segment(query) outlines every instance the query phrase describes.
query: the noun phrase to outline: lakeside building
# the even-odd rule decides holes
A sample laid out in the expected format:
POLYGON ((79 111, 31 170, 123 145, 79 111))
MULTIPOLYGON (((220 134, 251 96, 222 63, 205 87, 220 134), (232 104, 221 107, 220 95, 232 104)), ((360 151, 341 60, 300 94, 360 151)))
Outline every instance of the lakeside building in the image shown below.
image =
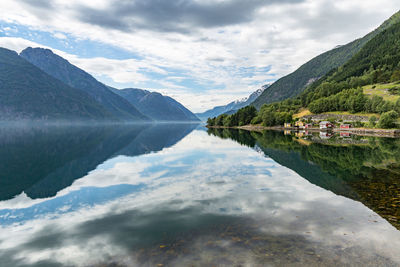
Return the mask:
POLYGON ((292 126, 292 124, 290 123, 284 123, 284 128, 291 128, 292 126))
POLYGON ((343 130, 350 129, 351 128, 351 124, 341 124, 340 127, 340 129, 345 129, 343 130))
POLYGON ((334 126, 331 122, 327 121, 323 121, 319 123, 320 128, 321 130, 332 129, 334 126))
POLYGON ((301 121, 296 121, 295 123, 295 127, 302 128, 302 129, 305 128, 305 122, 301 121))

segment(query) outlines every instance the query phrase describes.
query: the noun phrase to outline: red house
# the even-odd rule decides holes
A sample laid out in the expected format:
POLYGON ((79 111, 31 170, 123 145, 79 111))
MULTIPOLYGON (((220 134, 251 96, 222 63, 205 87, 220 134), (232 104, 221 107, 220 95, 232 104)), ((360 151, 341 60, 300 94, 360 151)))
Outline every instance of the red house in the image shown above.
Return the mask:
POLYGON ((351 125, 349 124, 341 124, 340 127, 340 129, 350 129, 351 127, 351 125))

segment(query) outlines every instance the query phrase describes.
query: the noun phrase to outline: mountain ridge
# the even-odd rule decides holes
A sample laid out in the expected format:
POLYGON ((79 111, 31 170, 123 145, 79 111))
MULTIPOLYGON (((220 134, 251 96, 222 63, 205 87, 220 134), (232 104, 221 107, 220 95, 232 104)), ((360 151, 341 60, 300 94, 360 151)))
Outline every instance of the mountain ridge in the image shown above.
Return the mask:
POLYGON ((111 114, 95 101, 85 92, 69 86, 41 70, 20 56, 14 51, 0 47, 0 119, 8 121, 25 120, 111 120, 111 114))
POLYGON ((57 55, 48 49, 27 47, 19 55, 48 74, 70 86, 85 92, 94 98, 97 102, 108 110, 116 120, 121 120, 144 121, 149 120, 146 116, 141 113, 125 99, 111 91, 107 86, 96 80, 93 76, 69 62, 65 59, 57 55))
POLYGON ((111 87, 109 87, 113 92, 119 95, 124 98, 137 108, 141 112, 152 119, 156 121, 199 121, 199 118, 184 106, 180 103, 171 97, 165 96, 157 92, 152 92, 147 90, 135 88, 116 89, 111 87))
POLYGON ((220 115, 223 114, 230 114, 241 108, 251 104, 258 97, 271 85, 267 84, 265 85, 253 92, 247 97, 241 98, 243 99, 233 101, 227 104, 228 105, 217 106, 204 112, 200 113, 195 113, 196 117, 197 116, 204 121, 211 117, 215 117, 220 115))

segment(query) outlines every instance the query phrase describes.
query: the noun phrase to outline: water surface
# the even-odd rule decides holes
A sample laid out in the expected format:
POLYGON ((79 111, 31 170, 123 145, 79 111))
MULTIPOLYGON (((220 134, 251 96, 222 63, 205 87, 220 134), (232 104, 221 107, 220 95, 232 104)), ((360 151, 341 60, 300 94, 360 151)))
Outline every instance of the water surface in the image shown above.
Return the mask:
POLYGON ((389 204, 372 204, 378 193, 384 194, 384 200, 398 197, 398 158, 393 154, 399 142, 395 140, 366 140, 362 139, 323 141, 286 136, 282 133, 268 132, 261 134, 238 131, 208 131, 195 125, 166 125, 90 127, 9 128, 1 130, 0 176, 0 266, 210 266, 214 265, 283 266, 339 266, 398 266, 400 262, 400 233, 397 229, 396 199, 389 204), (383 192, 382 185, 387 185, 392 191, 383 192), (384 172, 386 178, 375 178, 384 172))

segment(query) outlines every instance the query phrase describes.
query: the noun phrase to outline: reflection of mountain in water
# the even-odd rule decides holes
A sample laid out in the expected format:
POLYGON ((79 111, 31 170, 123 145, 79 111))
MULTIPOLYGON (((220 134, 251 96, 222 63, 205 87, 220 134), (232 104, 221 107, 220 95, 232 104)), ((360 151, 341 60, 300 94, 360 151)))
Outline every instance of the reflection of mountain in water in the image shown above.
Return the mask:
POLYGON ((175 144, 182 139, 192 131, 199 125, 197 124, 155 124, 148 128, 143 131, 133 140, 126 146, 117 152, 116 155, 135 156, 143 154, 150 152, 159 151, 166 147, 169 147, 175 144))
POLYGON ((154 151, 158 151, 175 144, 195 128, 196 124, 144 124, 138 125, 66 127, 8 127, 0 129, 0 200, 10 199, 24 191, 30 198, 40 198, 53 196, 59 191, 71 185, 73 181, 84 176, 109 158, 120 155, 135 156, 154 151))
POLYGON ((335 193, 361 202, 385 218, 396 227, 400 229, 400 140, 383 138, 364 138, 364 140, 356 140, 351 144, 342 145, 339 138, 336 142, 334 137, 329 143, 320 143, 306 142, 280 132, 270 131, 259 133, 239 130, 217 129, 210 129, 209 133, 225 138, 229 138, 241 143, 262 151, 266 155, 282 165, 291 169, 312 183, 335 193))

